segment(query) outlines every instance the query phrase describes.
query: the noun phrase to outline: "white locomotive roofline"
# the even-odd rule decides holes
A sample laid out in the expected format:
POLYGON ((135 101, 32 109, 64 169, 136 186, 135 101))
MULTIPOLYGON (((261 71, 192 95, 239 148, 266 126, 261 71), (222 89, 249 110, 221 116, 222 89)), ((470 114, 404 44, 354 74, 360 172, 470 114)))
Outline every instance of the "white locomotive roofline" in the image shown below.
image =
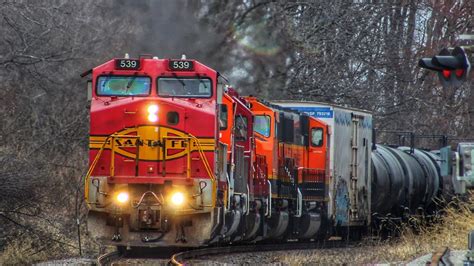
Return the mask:
POLYGON ((368 114, 372 115, 372 112, 367 110, 352 107, 348 107, 331 103, 327 103, 314 101, 310 101, 300 100, 302 101, 296 100, 270 100, 269 102, 273 104, 279 105, 280 104, 296 104, 300 107, 314 107, 315 105, 320 106, 325 106, 342 109, 346 110, 350 110, 368 114))

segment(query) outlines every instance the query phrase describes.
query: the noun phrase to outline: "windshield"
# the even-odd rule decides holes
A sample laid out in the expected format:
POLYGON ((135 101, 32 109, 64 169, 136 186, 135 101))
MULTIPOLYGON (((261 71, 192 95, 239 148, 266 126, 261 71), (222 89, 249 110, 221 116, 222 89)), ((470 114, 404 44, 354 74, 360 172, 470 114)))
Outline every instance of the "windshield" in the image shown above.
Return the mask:
POLYGON ((97 95, 102 96, 144 96, 149 95, 151 86, 151 80, 149 77, 137 76, 99 76, 97 83, 97 95))
POLYGON ((265 115, 256 115, 254 121, 254 131, 258 133, 264 135, 262 136, 269 137, 270 135, 270 117, 265 115))
POLYGON ((167 77, 165 78, 158 78, 158 95, 168 97, 181 97, 204 98, 209 98, 212 94, 211 79, 200 78, 178 77, 167 77))

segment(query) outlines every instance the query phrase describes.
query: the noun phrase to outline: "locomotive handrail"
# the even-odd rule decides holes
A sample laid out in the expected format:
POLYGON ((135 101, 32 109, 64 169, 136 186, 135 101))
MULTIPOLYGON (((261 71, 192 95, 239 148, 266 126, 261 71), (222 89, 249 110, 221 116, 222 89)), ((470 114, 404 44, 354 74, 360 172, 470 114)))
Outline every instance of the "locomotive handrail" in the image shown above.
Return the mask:
MULTIPOLYGON (((131 135, 133 136, 127 135, 117 135, 113 134, 109 136, 112 138, 111 149, 111 157, 109 173, 112 178, 115 174, 115 139, 118 138, 123 138, 128 139, 126 138, 137 139, 141 138, 137 135, 131 135)), ((134 174, 138 175, 138 170, 139 150, 139 144, 137 141, 136 145, 137 151, 135 155, 136 173, 134 174)))
POLYGON ((302 194, 300 188, 297 188, 297 208, 295 217, 301 217, 302 215, 302 194))
POLYGON ((265 213, 265 216, 269 218, 271 217, 271 211, 272 207, 271 203, 272 199, 272 189, 270 180, 267 179, 268 187, 269 190, 268 197, 267 209, 265 213))
POLYGON ((200 144, 200 141, 196 137, 191 134, 188 135, 194 140, 197 145, 198 149, 198 153, 199 153, 205 167, 207 173, 211 180, 215 181, 216 178, 212 172, 211 168, 200 144))
MULTIPOLYGON (((187 151, 188 160, 187 161, 187 174, 188 178, 190 178, 191 166, 191 141, 189 140, 193 140, 196 144, 198 152, 202 162, 208 175, 211 180, 212 186, 212 205, 208 207, 214 207, 214 205, 217 191, 216 182, 216 178, 214 174, 212 172, 212 168, 211 168, 200 143, 199 139, 197 138, 193 135, 189 133, 188 134, 189 137, 173 136, 163 136, 162 138, 166 140, 167 139, 184 139, 188 140, 187 151)), ((164 150, 166 150, 166 141, 165 144, 164 150)))
POLYGON ((167 139, 183 139, 188 140, 188 144, 189 144, 187 148, 188 158, 188 162, 187 160, 188 166, 188 177, 190 177, 190 170, 191 166, 190 165, 191 161, 190 152, 191 154, 191 149, 190 145, 191 143, 189 140, 193 140, 197 145, 198 149, 198 152, 202 160, 207 173, 211 180, 215 180, 216 178, 212 172, 212 169, 211 169, 206 156, 205 155, 201 146, 200 143, 199 139, 194 136, 191 134, 189 134, 189 137, 175 136, 163 136, 162 138, 166 140, 167 139))
MULTIPOLYGON (((187 157, 187 161, 186 176, 187 178, 191 178, 191 140, 190 142, 191 138, 190 137, 172 136, 163 136, 162 138, 164 141, 164 147, 163 145, 164 153, 163 151, 164 156, 166 156, 167 152, 166 141, 168 139, 183 139, 187 140, 187 145, 186 149, 187 157)), ((163 159, 163 163, 164 162, 166 158, 164 157, 163 159)))
MULTIPOLYGON (((169 136, 165 136, 161 138, 166 139, 188 139, 187 152, 188 156, 187 165, 187 177, 190 178, 191 162, 191 139, 195 142, 197 146, 197 150, 200 156, 205 168, 208 175, 211 180, 212 185, 212 206, 208 207, 214 207, 215 200, 217 191, 216 182, 216 178, 213 173, 208 161, 204 153, 201 145, 199 139, 189 133, 189 137, 169 136)), ((96 155, 93 162, 90 166, 85 178, 85 199, 88 204, 89 194, 89 180, 92 173, 95 168, 104 149, 110 139, 112 139, 111 148, 111 158, 110 173, 112 177, 114 174, 114 154, 115 156, 114 147, 114 138, 126 138, 137 139, 141 138, 137 135, 136 136, 124 135, 117 135, 113 134, 106 137, 99 151, 96 155)), ((137 159, 139 155, 137 151, 136 158, 136 163, 139 164, 137 159)), ((166 143, 164 149, 166 151, 166 143)))
POLYGON ((213 173, 206 156, 205 155, 200 144, 200 141, 194 135, 190 134, 188 135, 191 136, 196 143, 198 147, 198 151, 205 167, 208 174, 211 180, 212 185, 212 203, 211 207, 215 207, 216 197, 217 191, 217 187, 216 178, 213 173))
POLYGON ((89 197, 89 179, 92 172, 94 170, 99 158, 103 151, 108 140, 111 136, 108 136, 104 141, 99 151, 96 155, 93 161, 93 162, 89 168, 85 178, 85 200, 88 205, 89 203, 88 201, 89 197))
MULTIPOLYGON (((139 136, 121 135, 112 134, 108 136, 107 136, 102 144, 101 148, 100 148, 86 174, 85 181, 85 200, 87 204, 91 204, 88 202, 89 196, 89 180, 91 175, 97 164, 102 153, 105 149, 105 147, 110 139, 112 138, 111 149, 112 150, 111 155, 112 153, 111 167, 110 171, 112 172, 112 177, 113 175, 113 171, 114 141, 112 141, 116 138, 139 138, 139 136)), ((136 157, 137 159, 138 157, 138 151, 136 157)), ((136 159, 136 163, 138 163, 137 161, 136 159)))

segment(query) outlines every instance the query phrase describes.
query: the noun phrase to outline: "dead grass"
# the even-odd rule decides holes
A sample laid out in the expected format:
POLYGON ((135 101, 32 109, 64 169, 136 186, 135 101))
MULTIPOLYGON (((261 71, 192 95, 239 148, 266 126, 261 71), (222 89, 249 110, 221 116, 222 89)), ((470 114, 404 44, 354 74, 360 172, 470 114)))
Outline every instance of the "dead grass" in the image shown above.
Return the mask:
MULTIPOLYGON (((440 218, 440 222, 430 225, 421 225, 414 228, 406 226, 400 229, 402 234, 399 238, 387 241, 366 241, 354 248, 307 250, 287 252, 272 252, 268 262, 277 262, 284 265, 307 265, 362 264, 406 262, 424 254, 430 253, 442 246, 447 246, 453 249, 467 249, 467 233, 474 229, 474 213, 470 210, 474 208, 474 194, 468 202, 462 203, 458 206, 450 205, 445 209, 446 214, 440 218)), ((9 265, 23 265, 54 258, 58 258, 73 254, 77 255, 75 250, 70 250, 53 246, 38 251, 34 240, 22 239, 24 240, 11 242, 0 255, 0 264, 9 265)), ((85 250, 92 252, 97 250, 92 243, 85 237, 83 242, 85 250)))
MULTIPOLYGON (((77 241, 74 237, 70 238, 64 234, 58 231, 58 229, 50 226, 45 226, 41 230, 48 232, 47 238, 41 238, 34 234, 24 233, 15 238, 11 238, 0 253, 0 265, 30 265, 35 263, 48 261, 52 260, 79 257, 77 245, 77 241), (53 241, 49 238, 53 238, 60 241, 53 241)), ((81 236, 82 248, 82 253, 84 258, 97 257, 98 254, 99 246, 89 237, 88 237, 84 229, 81 236)))
POLYGON ((474 213, 470 210, 474 209, 474 197, 470 196, 470 201, 455 206, 452 204, 445 208, 446 215, 440 218, 440 222, 429 226, 425 225, 416 226, 415 229, 408 227, 401 228, 401 236, 396 239, 388 241, 368 242, 362 243, 360 247, 352 248, 345 248, 330 250, 318 250, 294 252, 290 254, 281 254, 277 260, 285 264, 293 265, 310 264, 321 264, 325 265, 342 264, 368 264, 375 263, 406 262, 424 254, 430 253, 445 245, 453 249, 467 249, 467 238, 468 232, 474 229, 474 213))
POLYGON ((33 251, 35 245, 33 239, 25 239, 20 241, 14 241, 10 242, 0 255, 0 261, 2 265, 29 265, 37 261, 45 261, 48 257, 45 252, 37 252, 33 251))

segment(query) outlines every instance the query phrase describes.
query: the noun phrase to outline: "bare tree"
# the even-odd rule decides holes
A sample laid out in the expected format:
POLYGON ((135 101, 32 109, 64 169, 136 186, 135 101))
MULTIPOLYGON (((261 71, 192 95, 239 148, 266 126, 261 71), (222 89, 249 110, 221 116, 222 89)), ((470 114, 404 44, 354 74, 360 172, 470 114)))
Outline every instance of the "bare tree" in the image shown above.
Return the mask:
POLYGON ((80 210, 82 201, 75 201, 82 198, 80 179, 86 169, 88 125, 84 81, 79 80, 79 73, 121 51, 135 31, 133 16, 116 17, 106 11, 115 7, 109 1, 84 1, 80 3, 67 1, 1 1, 0 6, 0 78, 0 144, 0 225, 0 249, 4 244, 19 241, 29 241, 27 245, 19 245, 25 252, 24 258, 31 259, 28 255, 43 253, 60 255, 75 251, 77 247, 75 232, 70 230, 76 223, 75 209, 80 210))
POLYGON ((218 30, 235 29, 239 30, 228 30, 227 44, 234 45, 230 53, 235 64, 246 75, 236 76, 237 83, 244 87, 245 92, 278 98, 284 98, 327 101, 372 110, 376 115, 377 127, 384 128, 411 130, 421 133, 437 133, 466 136, 473 130, 470 121, 473 108, 470 104, 472 81, 461 88, 451 89, 442 88, 434 75, 417 67, 418 58, 436 54, 441 48, 459 44, 456 38, 460 33, 473 31, 473 1, 428 1, 424 0, 392 1, 383 3, 358 1, 275 1, 254 0, 250 1, 209 1, 208 15, 215 19, 210 21, 218 30), (278 47, 279 53, 258 53, 254 48, 268 47, 270 43, 278 47), (242 31, 245 37, 240 37, 242 31))

